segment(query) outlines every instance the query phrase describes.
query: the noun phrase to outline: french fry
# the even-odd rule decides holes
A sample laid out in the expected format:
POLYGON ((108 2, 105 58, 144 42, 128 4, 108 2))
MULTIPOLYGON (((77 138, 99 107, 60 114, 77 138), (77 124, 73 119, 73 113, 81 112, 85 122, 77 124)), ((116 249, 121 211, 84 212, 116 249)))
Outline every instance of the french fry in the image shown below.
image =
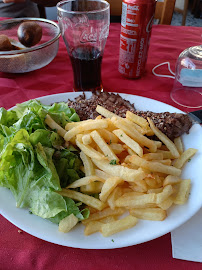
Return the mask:
MULTIPOLYGON (((98 132, 103 139, 111 146, 112 143, 118 143, 118 138, 110 131, 106 129, 100 129, 98 132)), ((109 122, 108 120, 108 124, 109 126, 109 122)))
POLYGON ((80 187, 80 191, 83 193, 91 194, 100 193, 103 185, 103 182, 92 182, 88 184, 80 187))
POLYGON ((126 148, 129 155, 131 156, 136 154, 133 150, 128 147, 126 148))
POLYGON ((96 117, 95 120, 99 120, 102 119, 102 116, 100 115, 96 117))
POLYGON ((115 201, 121 196, 123 191, 125 192, 127 191, 125 191, 118 186, 118 187, 115 188, 108 197, 107 200, 107 202, 110 208, 113 210, 116 208, 115 201))
POLYGON ((115 126, 122 130, 129 136, 138 143, 142 146, 145 146, 149 148, 151 152, 156 152, 157 148, 156 144, 151 140, 149 139, 145 136, 140 133, 136 130, 135 129, 131 129, 130 125, 123 120, 122 119, 118 119, 118 121, 115 117, 113 120, 113 118, 111 119, 115 126))
POLYGON ((90 176, 95 174, 95 172, 93 164, 90 158, 82 151, 80 153, 80 157, 82 161, 84 166, 85 176, 90 176))
POLYGON ((145 220, 161 221, 165 219, 167 215, 166 211, 160 208, 144 208, 140 209, 131 209, 129 210, 130 214, 136 217, 137 218, 145 220))
POLYGON ((153 160, 154 162, 158 162, 168 166, 171 166, 172 165, 172 161, 170 159, 166 159, 164 160, 153 160))
POLYGON ((139 132, 144 135, 147 133, 147 129, 143 129, 142 127, 137 124, 126 118, 124 118, 124 121, 131 125, 132 127, 133 125, 133 128, 137 130, 139 132))
POLYGON ((113 123, 110 118, 105 119, 107 120, 108 124, 108 126, 106 130, 110 131, 111 133, 115 128, 116 130, 116 127, 113 123))
POLYGON ((165 200, 160 203, 158 203, 158 205, 161 209, 165 210, 169 209, 172 205, 173 203, 173 199, 171 195, 170 197, 169 197, 165 200))
POLYGON ((99 197, 101 201, 106 202, 107 199, 110 194, 115 188, 115 187, 121 183, 123 183, 123 180, 121 178, 117 177, 111 177, 107 179, 104 183, 100 194, 99 197))
POLYGON ((119 159, 114 153, 109 146, 103 139, 100 135, 96 130, 95 130, 91 132, 91 136, 96 143, 104 154, 109 160, 116 160, 117 164, 119 160, 119 159))
POLYGON ((64 129, 53 120, 50 115, 47 114, 45 119, 45 123, 52 129, 57 131, 57 132, 60 136, 64 137, 66 133, 65 129, 64 129))
MULTIPOLYGON (((139 196, 135 196, 133 197, 129 195, 130 196, 122 196, 118 199, 115 201, 116 207, 120 207, 135 208, 141 208, 154 207, 152 206, 156 205, 156 198, 157 194, 152 193, 150 194, 146 194, 139 196)), ((125 195, 129 194, 130 193, 126 193, 125 195)))
POLYGON ((68 189, 71 188, 76 188, 90 184, 92 182, 99 181, 104 183, 105 181, 105 180, 94 175, 95 176, 87 176, 79 179, 75 181, 67 187, 68 189))
MULTIPOLYGON (((93 164, 90 158, 82 151, 80 153, 80 157, 83 163, 84 167, 85 176, 90 176, 95 175, 95 172, 93 164)), ((101 183, 99 182, 91 182, 84 186, 82 186, 80 187, 80 191, 83 193, 89 193, 87 194, 94 193, 99 193, 102 187, 101 183)))
POLYGON ((82 137, 82 142, 84 145, 88 145, 92 143, 92 138, 90 134, 84 134, 82 137))
POLYGON ((180 155, 184 152, 184 149, 181 137, 178 137, 174 139, 174 143, 180 155))
POLYGON ((161 177, 160 173, 154 173, 153 176, 154 176, 157 183, 158 187, 162 187, 163 185, 163 181, 165 177, 163 174, 161 177))
POLYGON ((163 154, 161 153, 146 153, 148 154, 144 154, 143 157, 145 160, 163 160, 163 154))
POLYGON ((106 118, 113 118, 111 117, 121 118, 119 116, 111 112, 105 108, 99 105, 97 105, 96 110, 97 112, 106 118))
POLYGON ((138 219, 130 215, 126 217, 119 220, 114 221, 103 225, 101 228, 101 232, 104 237, 107 237, 114 234, 119 232, 133 227, 137 224, 138 220, 138 219))
POLYGON ((188 149, 184 152, 182 154, 174 163, 173 166, 180 169, 184 166, 184 164, 188 161, 194 156, 197 151, 196 149, 190 148, 188 149))
MULTIPOLYGON (((65 129, 67 131, 81 124, 81 122, 70 122, 66 124, 65 129)), ((89 121, 89 120, 88 119, 88 121, 89 121)), ((82 122, 83 122, 83 121, 82 120, 82 122)))
POLYGON ((144 193, 145 192, 145 188, 141 186, 136 185, 138 184, 134 184, 130 186, 133 191, 140 193, 144 193))
POLYGON ((145 178, 144 179, 144 180, 148 186, 149 188, 153 189, 158 187, 158 183, 157 183, 155 178, 151 178, 147 177, 145 178))
POLYGON ((97 151, 95 149, 88 145, 85 145, 82 143, 77 139, 76 140, 76 144, 80 149, 82 151, 88 156, 92 158, 101 160, 106 159, 107 159, 104 155, 97 151))
POLYGON ((134 191, 130 189, 129 188, 127 192, 123 191, 125 192, 121 192, 123 193, 121 197, 122 199, 126 198, 126 200, 129 200, 134 198, 135 197, 142 195, 146 194, 145 193, 139 192, 134 191))
POLYGON ((134 182, 138 180, 142 180, 145 176, 145 173, 141 170, 136 170, 130 169, 126 167, 119 165, 111 165, 108 161, 102 160, 92 159, 93 163, 101 170, 112 176, 116 176, 128 182, 134 182))
POLYGON ((163 187, 158 188, 148 189, 147 191, 148 195, 150 193, 156 193, 157 194, 162 192, 163 191, 163 187))
POLYGON ((113 131, 113 132, 119 139, 120 140, 124 143, 136 153, 141 157, 143 156, 143 150, 141 146, 135 141, 128 136, 125 132, 120 129, 116 130, 113 131))
POLYGON ((178 158, 180 156, 178 151, 174 143, 163 133, 154 125, 153 121, 148 118, 149 119, 147 119, 149 123, 151 128, 156 136, 163 142, 170 151, 175 158, 178 158))
POLYGON ((92 120, 88 122, 81 122, 81 124, 74 127, 71 130, 67 131, 64 137, 65 140, 68 141, 70 140, 78 134, 88 130, 92 130, 97 129, 107 128, 108 126, 107 120, 103 119, 99 119, 101 120, 92 120))
POLYGON ((191 187, 191 183, 190 179, 184 179, 186 180, 182 180, 178 185, 180 186, 178 186, 179 188, 176 196, 174 200, 174 203, 177 204, 185 204, 187 202, 191 187))
POLYGON ((69 232, 73 227, 75 227, 78 222, 78 218, 75 216, 73 215, 75 214, 70 214, 70 215, 66 217, 59 222, 59 231, 65 233, 69 232))
POLYGON ((63 196, 68 197, 74 200, 79 201, 98 210, 101 210, 106 207, 106 204, 95 198, 91 196, 75 191, 67 189, 61 189, 63 190, 58 192, 58 193, 63 196))
POLYGON ((134 189, 134 185, 138 186, 139 187, 140 187, 142 188, 138 190, 141 192, 146 192, 148 189, 147 183, 143 180, 138 180, 138 182, 137 180, 133 186, 132 183, 130 187, 134 190, 137 191, 138 191, 136 187, 136 189, 134 189))
POLYGON ((106 223, 107 223, 117 220, 118 216, 108 216, 99 220, 101 221, 99 222, 106 223))
POLYGON ((98 221, 92 221, 88 223, 87 223, 84 230, 84 235, 87 236, 100 231, 103 224, 102 222, 98 221))
POLYGON ((94 213, 87 219, 83 220, 82 222, 84 225, 90 222, 91 221, 100 220, 109 216, 120 216, 126 211, 122 208, 116 208, 112 210, 111 208, 106 208, 101 211, 94 213))
MULTIPOLYGON (((154 124, 148 117, 148 121, 128 111, 125 118, 120 117, 99 105, 98 104, 96 111, 101 114, 94 120, 93 119, 72 123, 67 123, 65 130, 57 124, 48 115, 46 120, 48 125, 57 131, 66 141, 67 146, 71 143, 81 149, 80 156, 83 163, 83 170, 85 177, 77 180, 58 193, 88 206, 90 210, 90 214, 89 218, 82 221, 85 226, 84 234, 89 235, 96 232, 100 232, 106 237, 118 232, 134 226, 137 222, 137 218, 148 220, 164 220, 167 216, 166 211, 174 204, 183 204, 187 201, 191 186, 191 181, 188 179, 184 180, 180 179, 181 169, 188 160, 196 153, 196 149, 190 148, 184 152, 182 141, 180 137, 175 139, 174 143, 154 125, 154 124), (125 211, 129 211, 130 215, 124 218, 117 220, 125 211), (147 137, 155 134, 159 139, 159 141, 155 141, 147 137), (100 200, 88 194, 98 193, 100 200), (75 188, 80 188, 80 192, 73 190, 75 188)), ((78 218, 69 216, 60 222, 59 230, 65 232, 70 230, 78 222, 78 218)))
POLYGON ((146 193, 134 191, 131 191, 131 189, 133 187, 130 186, 131 188, 128 188, 129 189, 125 191, 125 189, 121 189, 124 191, 122 193, 124 194, 122 195, 124 198, 124 195, 129 193, 131 197, 136 196, 144 195, 146 193))
POLYGON ((162 144, 162 147, 161 145, 160 150, 166 151, 170 151, 169 150, 166 145, 162 144))
POLYGON ((122 144, 115 143, 111 143, 110 146, 110 147, 115 154, 119 154, 123 152, 124 150, 124 148, 122 144))
POLYGON ((130 162, 141 167, 148 169, 153 172, 159 172, 172 175, 179 176, 181 174, 181 170, 172 166, 168 166, 160 163, 159 162, 147 161, 142 158, 134 155, 129 158, 130 162))
POLYGON ((156 197, 156 201, 158 205, 159 204, 161 203, 170 197, 174 192, 174 191, 171 185, 168 185, 164 187, 162 192, 158 193, 156 197))
POLYGON ((106 180, 111 177, 110 175, 103 171, 98 169, 95 169, 95 175, 96 175, 101 178, 106 180))
POLYGON ((181 181, 180 177, 171 175, 168 175, 164 180, 163 182, 163 186, 170 185, 174 185, 180 183, 182 180, 181 181))
MULTIPOLYGON (((145 130, 145 134, 148 136, 153 136, 154 134, 155 133, 151 130, 150 126, 149 128, 145 130)), ((157 144, 157 148, 159 148, 159 144, 157 144)), ((154 140, 154 142, 155 142, 155 141, 154 140)))
POLYGON ((162 153, 163 155, 163 159, 174 159, 175 158, 170 151, 160 150, 162 149, 157 149, 157 153, 162 153))
POLYGON ((124 162, 120 164, 123 166, 131 169, 139 170, 138 169, 140 168, 134 164, 133 164, 129 162, 127 163, 124 162))
POLYGON ((89 120, 85 120, 78 122, 68 122, 65 127, 65 128, 66 131, 70 130, 75 127, 81 125, 83 125, 85 123, 89 124, 95 120, 91 119, 87 119, 89 120))
MULTIPOLYGON (((160 141, 154 141, 155 145, 156 143, 157 148, 161 148, 162 146, 162 142, 160 141)), ((147 135, 149 136, 148 133, 147 135)))
POLYGON ((144 119, 144 118, 137 115, 129 111, 127 111, 126 114, 126 118, 140 126, 147 129, 149 126, 149 125, 146 119, 144 119))
POLYGON ((89 212, 90 210, 90 215, 97 212, 98 210, 89 206, 88 205, 89 212))

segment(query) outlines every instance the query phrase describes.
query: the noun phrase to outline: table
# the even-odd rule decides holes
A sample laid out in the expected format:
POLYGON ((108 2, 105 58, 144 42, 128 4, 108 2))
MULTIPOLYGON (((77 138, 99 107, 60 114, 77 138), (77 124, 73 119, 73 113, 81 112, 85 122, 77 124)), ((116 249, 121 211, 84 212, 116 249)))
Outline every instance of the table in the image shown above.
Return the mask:
MULTIPOLYGON (((196 270, 201 269, 201 264, 173 259, 172 254, 170 233, 155 240, 135 246, 112 250, 84 250, 59 246, 36 238, 22 231, 6 220, 4 217, 0 216, 0 269, 4 270, 11 269, 19 270, 30 269, 44 270, 53 269, 77 269, 81 270, 92 269, 136 269, 167 269, 196 270)), ((110 34, 106 46, 103 61, 102 74, 104 89, 108 91, 133 94, 155 99, 180 108, 174 104, 170 97, 170 93, 174 79, 155 77, 151 71, 153 67, 165 61, 169 61, 173 71, 178 56, 185 48, 200 44, 202 31, 201 28, 194 27, 168 26, 159 25, 153 27, 146 72, 142 78, 137 80, 129 80, 121 76, 117 70, 118 63, 120 24, 113 23, 110 27, 110 34)), ((49 65, 39 70, 25 74, 6 74, 0 73, 0 106, 8 108, 19 102, 45 95, 72 91, 73 79, 70 61, 67 55, 66 48, 61 38, 58 55, 49 65)), ((168 73, 166 67, 162 67, 158 70, 164 74, 168 73)))

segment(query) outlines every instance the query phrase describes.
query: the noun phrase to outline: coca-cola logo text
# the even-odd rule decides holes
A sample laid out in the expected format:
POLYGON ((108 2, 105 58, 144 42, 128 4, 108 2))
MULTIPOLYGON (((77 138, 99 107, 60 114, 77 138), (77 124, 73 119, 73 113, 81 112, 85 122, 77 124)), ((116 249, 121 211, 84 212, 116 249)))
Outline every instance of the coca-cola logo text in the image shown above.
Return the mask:
POLYGON ((80 42, 83 43, 92 42, 96 42, 97 38, 97 33, 93 31, 93 30, 92 26, 90 29, 87 29, 82 32, 80 36, 80 42))
POLYGON ((85 15, 78 15, 80 16, 73 17, 71 20, 75 28, 76 27, 85 26, 89 26, 89 21, 87 16, 85 15))
POLYGON ((139 11, 139 6, 134 5, 134 6, 129 5, 127 6, 128 10, 139 11))

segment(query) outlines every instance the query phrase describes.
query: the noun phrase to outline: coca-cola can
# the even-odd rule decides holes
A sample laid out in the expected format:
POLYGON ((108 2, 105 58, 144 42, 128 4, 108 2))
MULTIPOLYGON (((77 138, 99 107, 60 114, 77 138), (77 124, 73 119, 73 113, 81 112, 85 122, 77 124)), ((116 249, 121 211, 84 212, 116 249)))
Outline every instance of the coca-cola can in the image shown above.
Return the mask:
POLYGON ((146 64, 152 27, 156 4, 156 0, 123 0, 122 5, 121 29, 120 40, 119 65, 119 72, 125 76, 129 78, 138 78, 142 76, 145 70, 145 66, 146 64))

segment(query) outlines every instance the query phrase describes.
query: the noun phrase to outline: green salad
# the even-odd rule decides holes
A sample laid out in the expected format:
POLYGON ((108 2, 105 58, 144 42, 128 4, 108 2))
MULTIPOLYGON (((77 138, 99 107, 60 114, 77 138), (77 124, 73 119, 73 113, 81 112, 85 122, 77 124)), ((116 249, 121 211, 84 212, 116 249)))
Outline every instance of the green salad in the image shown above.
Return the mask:
POLYGON ((73 213, 80 221, 89 217, 89 210, 80 203, 75 203, 72 199, 59 195, 58 191, 85 175, 80 169, 82 164, 77 151, 73 146, 65 146, 65 140, 45 124, 46 114, 50 115, 53 120, 64 128, 67 122, 75 122, 80 120, 74 109, 68 107, 66 103, 62 102, 51 105, 43 105, 39 100, 31 100, 18 105, 13 109, 8 111, 0 107, 0 186, 10 189, 16 200, 16 206, 20 208, 28 208, 31 213, 56 223, 73 213))

